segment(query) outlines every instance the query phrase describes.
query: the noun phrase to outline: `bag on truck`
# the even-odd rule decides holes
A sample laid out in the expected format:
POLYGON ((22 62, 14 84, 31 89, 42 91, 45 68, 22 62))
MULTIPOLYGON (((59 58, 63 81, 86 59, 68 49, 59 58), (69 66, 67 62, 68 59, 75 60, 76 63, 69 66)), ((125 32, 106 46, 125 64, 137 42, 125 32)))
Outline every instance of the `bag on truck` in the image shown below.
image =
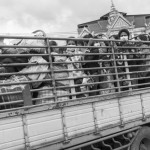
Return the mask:
MULTIPOLYGON (((17 85, 10 85, 2 86, 0 85, 0 93, 2 94, 10 92, 22 92, 24 89, 26 85, 27 84, 19 84, 17 85)), ((23 96, 22 93, 17 93, 19 94, 5 95, 1 95, 0 98, 0 103, 10 102, 19 100, 23 100, 23 96)), ((21 82, 28 81, 27 77, 23 75, 22 76, 18 76, 14 75, 9 78, 10 79, 4 80, 0 80, 0 84, 10 83, 10 84, 13 83, 17 83, 21 82)), ((12 108, 17 107, 21 107, 23 106, 23 102, 21 103, 13 104, 5 105, 1 106, 0 109, 12 108)))
MULTIPOLYGON (((20 72, 25 73, 31 73, 35 72, 33 73, 39 72, 48 71, 48 65, 41 65, 43 64, 38 65, 40 63, 46 63, 47 61, 40 56, 33 56, 29 61, 29 63, 37 63, 37 65, 30 66, 28 66, 21 70, 20 72)), ((33 81, 31 80, 36 80, 38 81, 33 83, 32 82, 32 87, 34 88, 38 88, 42 82, 40 82, 37 80, 42 80, 46 77, 47 73, 40 73, 36 74, 30 74, 26 75, 29 79, 29 80, 33 81)))
MULTIPOLYGON (((66 79, 70 76, 69 75, 67 71, 64 71, 60 72, 54 72, 54 75, 55 79, 57 79, 66 78, 66 79)), ((63 70, 67 70, 67 67, 63 65, 60 64, 56 65, 54 63, 53 67, 54 71, 59 70, 59 71, 63 70)), ((65 85, 69 85, 70 81, 68 80, 57 80, 59 81, 56 80, 56 85, 57 83, 60 84, 65 85)))
MULTIPOLYGON (((40 89, 42 90, 38 92, 38 98, 42 99, 41 100, 37 100, 36 102, 36 106, 38 104, 49 103, 53 103, 55 101, 54 98, 43 98, 46 97, 50 97, 54 96, 53 91, 50 89, 46 89, 51 87, 47 85, 48 86, 44 86, 40 89)), ((64 101, 69 100, 69 96, 63 96, 64 95, 69 94, 69 91, 61 89, 58 89, 56 90, 57 96, 62 96, 64 97, 58 97, 58 101, 64 101)))
MULTIPOLYGON (((21 39, 19 40, 17 39, 10 42, 12 43, 10 44, 15 45, 24 46, 28 46, 27 48, 3 48, 2 53, 5 54, 17 54, 26 53, 30 53, 31 51, 34 52, 32 51, 39 53, 46 53, 46 49, 44 48, 33 48, 29 46, 34 46, 40 47, 38 46, 42 47, 42 46, 44 47, 46 45, 44 39, 43 40, 41 39, 21 39)), ((45 32, 41 30, 38 30, 33 32, 34 34, 34 36, 38 36, 42 37, 45 36, 45 32)))

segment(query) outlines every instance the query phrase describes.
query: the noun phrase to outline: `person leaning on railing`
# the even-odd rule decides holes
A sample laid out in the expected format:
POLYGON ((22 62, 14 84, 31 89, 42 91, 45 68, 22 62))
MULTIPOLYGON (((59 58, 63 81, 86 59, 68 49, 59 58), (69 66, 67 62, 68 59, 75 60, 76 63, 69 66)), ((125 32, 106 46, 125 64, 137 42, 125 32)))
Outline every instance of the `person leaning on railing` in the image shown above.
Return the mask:
POLYGON ((114 93, 115 91, 114 87, 115 87, 113 80, 114 80, 114 76, 110 74, 114 73, 114 69, 112 67, 111 69, 112 63, 108 60, 110 60, 110 56, 106 55, 102 57, 102 60, 104 60, 102 63, 102 67, 106 67, 105 68, 101 68, 101 75, 104 75, 99 78, 101 79, 100 82, 101 80, 100 87, 101 90, 102 88, 102 91, 100 91, 101 96, 103 94, 114 93), (109 82, 104 83, 101 81, 108 81, 109 82), (107 89, 108 88, 110 89, 107 89))
MULTIPOLYGON (((138 71, 137 68, 138 67, 132 67, 132 65, 136 65, 137 63, 137 62, 133 60, 136 59, 135 54, 131 54, 133 53, 134 53, 134 49, 129 48, 134 46, 134 44, 132 42, 128 41, 130 38, 130 34, 128 30, 127 29, 123 29, 119 31, 118 36, 119 40, 121 40, 118 44, 118 46, 126 47, 130 47, 126 49, 125 48, 121 48, 117 51, 121 54, 118 56, 122 59, 127 61, 117 61, 117 65, 120 66, 125 66, 125 68, 118 68, 118 72, 123 73, 123 72, 127 73, 130 72, 134 72, 138 71), (131 53, 128 55, 127 55, 124 53, 131 53), (127 60, 130 59, 130 61, 127 60), (124 54, 122 54, 123 52, 124 54)), ((128 78, 129 80, 129 75, 131 79, 133 78, 137 78, 137 74, 131 73, 133 74, 127 75, 123 75, 125 74, 119 75, 120 80, 121 79, 126 79, 128 78)), ((122 81, 124 82, 120 82, 121 86, 128 86, 130 82, 130 81, 122 81)), ((135 79, 131 81, 131 86, 132 85, 135 85, 139 82, 137 81, 139 80, 135 79)), ((127 90, 130 88, 122 88, 122 90, 127 90)), ((137 86, 133 86, 135 87, 131 87, 133 88, 137 88, 137 86)))
MULTIPOLYGON (((138 58, 142 60, 140 61, 141 60, 137 61, 138 63, 138 65, 144 65, 141 67, 142 66, 138 67, 138 69, 140 72, 138 74, 139 79, 138 80, 139 84, 149 83, 150 82, 150 78, 142 79, 139 78, 144 77, 149 77, 150 75, 150 66, 147 65, 150 65, 150 60, 146 60, 146 59, 150 59, 150 43, 148 43, 149 39, 149 36, 146 34, 142 34, 138 35, 138 38, 140 42, 138 43, 138 47, 141 47, 138 49, 138 53, 140 54, 138 58), (146 72, 141 72, 144 71, 146 72)), ((150 85, 139 85, 140 88, 149 87, 150 85)))
MULTIPOLYGON (((56 71, 66 70, 67 69, 67 65, 63 63, 66 61, 66 56, 62 56, 58 55, 61 54, 59 50, 59 48, 53 48, 51 52, 53 65, 54 73, 55 85, 58 88, 58 87, 69 86, 69 80, 60 80, 62 78, 66 78, 67 79, 69 77, 68 72, 64 71, 60 72, 54 72, 56 71), (60 79, 58 80, 56 79, 60 79)), ((38 94, 38 98, 41 98, 41 100, 37 101, 36 104, 46 103, 50 103, 54 102, 54 98, 49 98, 53 96, 54 96, 53 90, 47 88, 53 88, 52 80, 48 82, 44 82, 40 88, 43 91, 39 91, 38 94), (43 98, 46 97, 48 98, 43 98)), ((62 88, 60 89, 56 89, 56 92, 57 96, 62 96, 57 98, 58 101, 62 101, 69 100, 69 96, 63 96, 64 95, 68 95, 69 93, 69 92, 68 88, 62 88)), ((58 44, 54 41, 51 41, 50 44, 52 46, 56 45, 55 46, 58 44)), ((51 73, 47 75, 46 79, 52 79, 51 74, 51 73)))
MULTIPOLYGON (((95 46, 92 48, 88 48, 88 50, 87 54, 91 54, 90 55, 86 55, 84 58, 85 61, 90 61, 83 64, 82 63, 82 67, 88 69, 89 67, 89 70, 85 70, 85 72, 84 70, 85 74, 90 75, 96 75, 97 76, 92 77, 90 77, 92 82, 99 82, 100 81, 100 77, 98 76, 97 75, 101 74, 100 73, 100 69, 93 69, 95 68, 100 68, 99 62, 96 62, 96 60, 100 60, 100 56, 103 56, 99 54, 101 53, 105 53, 107 51, 105 50, 107 49, 103 48, 100 47, 102 43, 104 44, 103 42, 99 41, 94 41, 94 39, 98 39, 97 37, 93 38, 95 37, 91 38, 90 39, 87 44, 86 42, 85 45, 86 46, 95 46), (97 53, 97 55, 96 55, 92 53, 97 53), (91 67, 92 69, 90 69, 91 67)), ((93 85, 89 86, 90 91, 96 90, 100 89, 99 88, 99 84, 95 84, 93 83, 93 85)), ((98 92, 93 92, 89 93, 89 96, 99 95, 100 93, 97 91, 98 92)))
MULTIPOLYGON (((74 69, 74 71, 70 72, 69 76, 72 77, 79 77, 76 79, 74 79, 74 83, 77 85, 80 84, 84 84, 88 83, 89 79, 90 78, 85 78, 83 77, 87 76, 84 72, 83 70, 77 70, 82 68, 82 63, 77 63, 78 61, 82 61, 84 60, 84 56, 83 54, 87 51, 84 49, 76 48, 77 44, 77 41, 75 40, 70 40, 72 39, 68 40, 67 40, 66 44, 67 48, 66 51, 67 57, 66 61, 71 63, 68 64, 68 69, 74 69), (77 54, 79 55, 76 55, 77 54), (80 77, 82 78, 79 78, 80 77)), ((83 86, 79 85, 81 86, 75 87, 75 91, 78 92, 83 92, 88 90, 88 86, 86 85, 81 85, 83 86)), ((77 99, 79 97, 84 97, 88 95, 86 94, 80 94, 76 95, 77 99)), ((71 38, 75 38, 73 37, 68 37, 71 38)), ((82 44, 81 42, 80 44, 82 44)))

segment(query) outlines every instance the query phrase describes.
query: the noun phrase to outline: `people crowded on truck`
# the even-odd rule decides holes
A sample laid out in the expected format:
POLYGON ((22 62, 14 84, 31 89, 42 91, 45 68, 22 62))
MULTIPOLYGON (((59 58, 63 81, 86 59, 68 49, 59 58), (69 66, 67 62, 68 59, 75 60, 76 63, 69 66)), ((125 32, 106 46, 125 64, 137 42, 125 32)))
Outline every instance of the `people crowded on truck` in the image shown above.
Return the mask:
POLYGON ((114 80, 114 75, 111 74, 114 73, 114 68, 110 68, 112 67, 112 64, 108 55, 104 55, 102 59, 103 59, 101 73, 101 75, 104 75, 99 78, 101 79, 100 82, 101 82, 100 85, 100 92, 101 96, 103 94, 114 93, 115 91, 115 84, 113 80, 114 80))
MULTIPOLYGON (((7 57, 2 57, 0 61, 3 66, 0 67, 0 83, 6 83, 28 81, 30 83, 20 84, 23 87, 28 84, 33 91, 31 95, 33 99, 33 104, 52 103, 56 100, 61 101, 66 101, 77 98, 99 95, 105 95, 112 93, 119 92, 119 87, 122 91, 126 91, 130 89, 147 87, 141 85, 150 81, 150 67, 147 65, 150 65, 149 57, 150 48, 149 47, 149 36, 144 34, 138 36, 138 41, 141 40, 141 42, 136 43, 136 40, 130 41, 131 35, 127 29, 123 29, 119 31, 118 35, 113 35, 108 38, 113 40, 112 42, 103 34, 94 35, 90 34, 85 35, 82 40, 74 37, 69 37, 64 47, 59 47, 59 44, 53 40, 47 41, 43 39, 24 39, 13 41, 13 45, 28 46, 23 48, 1 48, 1 55, 6 54, 10 55, 16 54, 21 56, 7 57), (9 73, 6 76, 2 73, 9 73), (33 48, 32 46, 37 46, 37 48, 33 48), (21 76, 18 74, 24 74, 25 74, 21 76), (12 65, 17 64, 19 65, 12 65)), ((9 101, 9 98, 12 102, 15 99, 19 101, 20 95, 16 95, 16 97, 5 96, 1 96, 0 101, 1 102, 9 101)), ((45 35, 40 29, 32 33, 36 37, 44 37, 45 35)), ((9 85, 1 87, 0 91, 5 88, 5 92, 10 92, 10 88, 12 89, 16 87, 9 85)), ((23 88, 18 90, 22 92, 23 88)), ((14 107, 18 105, 13 105, 10 107, 14 107)), ((17 88, 21 86, 18 85, 17 88)))
MULTIPOLYGON (((67 46, 66 50, 67 58, 66 62, 68 62, 68 69, 74 70, 70 72, 69 73, 69 77, 78 77, 76 78, 72 81, 70 82, 73 83, 73 81, 75 85, 80 85, 76 87, 75 86, 75 91, 78 92, 84 92, 88 90, 88 86, 87 85, 83 85, 81 84, 86 84, 88 83, 90 79, 85 77, 88 75, 85 74, 83 70, 81 70, 82 66, 82 63, 78 63, 78 61, 83 61, 84 59, 84 55, 83 55, 86 51, 86 50, 84 51, 79 48, 76 48, 77 44, 77 41, 73 40, 67 40, 66 46, 67 46)), ((77 94, 76 97, 83 97, 87 96, 87 94, 77 94)), ((75 37, 70 37, 73 38, 75 37)))

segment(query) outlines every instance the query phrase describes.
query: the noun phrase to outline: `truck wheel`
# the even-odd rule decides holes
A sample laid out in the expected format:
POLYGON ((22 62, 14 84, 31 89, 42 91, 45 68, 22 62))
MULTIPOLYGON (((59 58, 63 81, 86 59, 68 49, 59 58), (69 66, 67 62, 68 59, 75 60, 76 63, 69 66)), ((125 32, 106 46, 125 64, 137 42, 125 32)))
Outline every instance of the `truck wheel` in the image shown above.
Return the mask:
POLYGON ((142 127, 136 137, 131 146, 131 149, 129 150, 150 150, 150 128, 148 127, 142 127))

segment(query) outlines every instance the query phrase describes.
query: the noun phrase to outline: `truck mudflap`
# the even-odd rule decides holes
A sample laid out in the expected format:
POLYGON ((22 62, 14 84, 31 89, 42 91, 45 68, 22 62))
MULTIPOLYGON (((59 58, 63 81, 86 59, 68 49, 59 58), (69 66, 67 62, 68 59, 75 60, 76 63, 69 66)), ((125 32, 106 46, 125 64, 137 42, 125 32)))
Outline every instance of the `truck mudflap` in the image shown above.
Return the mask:
POLYGON ((130 147, 133 142, 135 139, 141 128, 142 127, 138 127, 136 128, 135 128, 121 132, 115 134, 102 138, 92 141, 75 146, 64 149, 65 150, 130 150, 130 147))

